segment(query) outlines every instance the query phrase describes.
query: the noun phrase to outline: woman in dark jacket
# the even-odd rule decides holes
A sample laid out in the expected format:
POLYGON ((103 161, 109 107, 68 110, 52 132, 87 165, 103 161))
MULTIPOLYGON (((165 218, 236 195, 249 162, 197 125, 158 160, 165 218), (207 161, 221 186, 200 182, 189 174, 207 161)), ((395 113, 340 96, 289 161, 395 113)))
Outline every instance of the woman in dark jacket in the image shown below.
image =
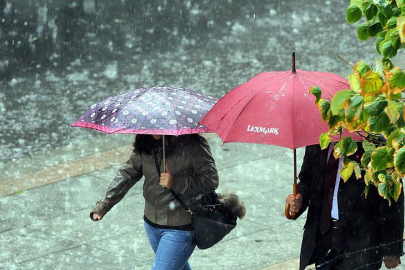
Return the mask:
POLYGON ((195 246, 192 242, 193 230, 190 214, 182 207, 172 194, 170 190, 174 191, 189 207, 197 206, 202 198, 202 194, 214 191, 218 186, 218 175, 214 160, 211 154, 209 145, 205 139, 198 135, 165 136, 166 146, 165 164, 163 165, 162 140, 160 135, 137 135, 134 144, 134 149, 129 160, 118 172, 108 189, 104 200, 98 202, 90 216, 94 221, 101 220, 108 211, 123 198, 130 188, 144 176, 143 194, 145 199, 144 220, 145 229, 150 243, 155 253, 155 257, 152 269, 166 270, 171 269, 186 270, 191 269, 188 260, 194 250, 195 246), (157 167, 162 172, 160 178, 157 167))

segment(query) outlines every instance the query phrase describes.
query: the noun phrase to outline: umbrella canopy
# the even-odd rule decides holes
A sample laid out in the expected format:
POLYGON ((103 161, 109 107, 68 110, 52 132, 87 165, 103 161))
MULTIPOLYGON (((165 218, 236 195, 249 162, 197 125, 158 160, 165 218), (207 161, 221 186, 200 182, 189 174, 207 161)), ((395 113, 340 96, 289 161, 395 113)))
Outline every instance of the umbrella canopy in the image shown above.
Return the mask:
POLYGON ((73 127, 81 127, 95 129, 107 133, 145 134, 156 135, 179 135, 210 132, 210 130, 204 126, 198 124, 202 118, 217 101, 217 99, 209 96, 197 93, 185 88, 169 87, 145 87, 113 96, 107 98, 91 106, 77 121, 72 124, 73 127))
MULTIPOLYGON (((293 70, 283 71, 265 72, 257 75, 245 83, 235 88, 217 102, 200 123, 206 126, 220 136, 223 142, 238 142, 268 144, 294 149, 294 173, 293 194, 296 195, 298 190, 297 183, 296 148, 315 144, 319 144, 319 136, 323 133, 328 131, 327 123, 323 123, 317 107, 314 103, 316 97, 309 92, 311 87, 316 86, 321 87, 323 99, 331 99, 338 90, 350 89, 350 85, 341 77, 332 73, 295 70, 295 52, 293 52, 293 70)), ((285 210, 285 214, 288 219, 292 219, 296 215, 290 212, 287 203, 285 210)), ((348 134, 343 133, 361 141, 362 138, 354 133, 348 134)))
POLYGON ((255 143, 276 145, 293 149, 309 145, 318 144, 320 135, 328 130, 327 123, 323 123, 317 107, 314 103, 315 97, 309 93, 310 87, 317 86, 322 89, 322 98, 330 100, 337 91, 351 88, 346 80, 339 76, 328 72, 315 72, 299 70, 294 71, 284 71, 266 72, 258 74, 247 82, 235 88, 221 99, 200 122, 218 134, 224 142, 236 142, 255 143))

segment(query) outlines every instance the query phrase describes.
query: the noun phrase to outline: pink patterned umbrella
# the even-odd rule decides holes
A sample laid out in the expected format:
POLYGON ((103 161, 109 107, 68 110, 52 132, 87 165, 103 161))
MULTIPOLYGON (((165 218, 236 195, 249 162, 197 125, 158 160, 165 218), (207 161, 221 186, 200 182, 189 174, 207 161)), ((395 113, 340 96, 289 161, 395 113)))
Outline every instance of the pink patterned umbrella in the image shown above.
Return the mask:
POLYGON ((197 93, 185 88, 169 87, 145 87, 113 96, 107 98, 91 106, 77 121, 72 124, 73 127, 81 127, 94 129, 107 133, 143 134, 158 135, 179 135, 210 132, 204 125, 197 125, 202 118, 217 101, 217 99, 209 96, 197 93))
MULTIPOLYGON (((107 98, 91 106, 77 121, 72 124, 72 127, 80 127, 89 128, 108 133, 143 134, 156 135, 180 135, 211 132, 208 128, 202 125, 198 124, 202 118, 219 99, 194 92, 188 89, 173 87, 145 87, 107 98)), ((163 136, 163 164, 165 164, 165 144, 163 136)))

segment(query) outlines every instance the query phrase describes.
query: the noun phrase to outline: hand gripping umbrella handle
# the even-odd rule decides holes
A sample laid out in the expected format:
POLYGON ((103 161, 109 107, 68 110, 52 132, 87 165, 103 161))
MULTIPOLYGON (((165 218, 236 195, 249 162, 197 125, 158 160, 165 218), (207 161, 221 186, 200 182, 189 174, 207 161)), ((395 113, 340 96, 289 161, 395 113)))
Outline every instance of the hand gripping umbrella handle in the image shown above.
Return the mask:
MULTIPOLYGON (((294 218, 296 213, 291 213, 290 210, 290 204, 286 203, 285 208, 285 214, 286 218, 290 220, 294 218)), ((298 192, 298 186, 296 182, 294 182, 293 187, 293 195, 296 196, 298 192)))

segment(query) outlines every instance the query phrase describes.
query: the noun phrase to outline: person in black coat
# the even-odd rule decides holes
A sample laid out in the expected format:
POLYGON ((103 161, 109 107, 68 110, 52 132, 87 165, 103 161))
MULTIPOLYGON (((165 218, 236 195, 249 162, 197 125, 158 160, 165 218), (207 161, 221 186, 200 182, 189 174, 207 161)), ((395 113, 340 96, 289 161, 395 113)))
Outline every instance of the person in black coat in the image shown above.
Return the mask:
MULTIPOLYGON (((371 184, 367 197, 365 195, 365 184, 363 178, 357 180, 353 174, 345 184, 338 173, 333 176, 331 167, 327 164, 333 148, 332 144, 322 151, 319 145, 307 146, 301 170, 299 175, 298 194, 295 196, 290 194, 285 201, 290 205, 290 211, 296 213, 295 219, 299 217, 304 211, 308 210, 307 219, 305 224, 300 257, 300 269, 304 269, 308 265, 315 263, 318 269, 380 269, 383 261, 388 269, 396 268, 401 262, 400 258, 403 254, 404 210, 404 198, 403 190, 397 202, 392 201, 390 207, 387 200, 379 196, 377 188, 371 184), (332 188, 327 186, 327 179, 335 179, 332 188), (329 210, 326 205, 330 205, 329 210)), ((360 143, 358 143, 358 151, 350 159, 360 162, 363 151, 360 143)), ((334 168, 341 166, 341 159, 330 166, 334 168)))

